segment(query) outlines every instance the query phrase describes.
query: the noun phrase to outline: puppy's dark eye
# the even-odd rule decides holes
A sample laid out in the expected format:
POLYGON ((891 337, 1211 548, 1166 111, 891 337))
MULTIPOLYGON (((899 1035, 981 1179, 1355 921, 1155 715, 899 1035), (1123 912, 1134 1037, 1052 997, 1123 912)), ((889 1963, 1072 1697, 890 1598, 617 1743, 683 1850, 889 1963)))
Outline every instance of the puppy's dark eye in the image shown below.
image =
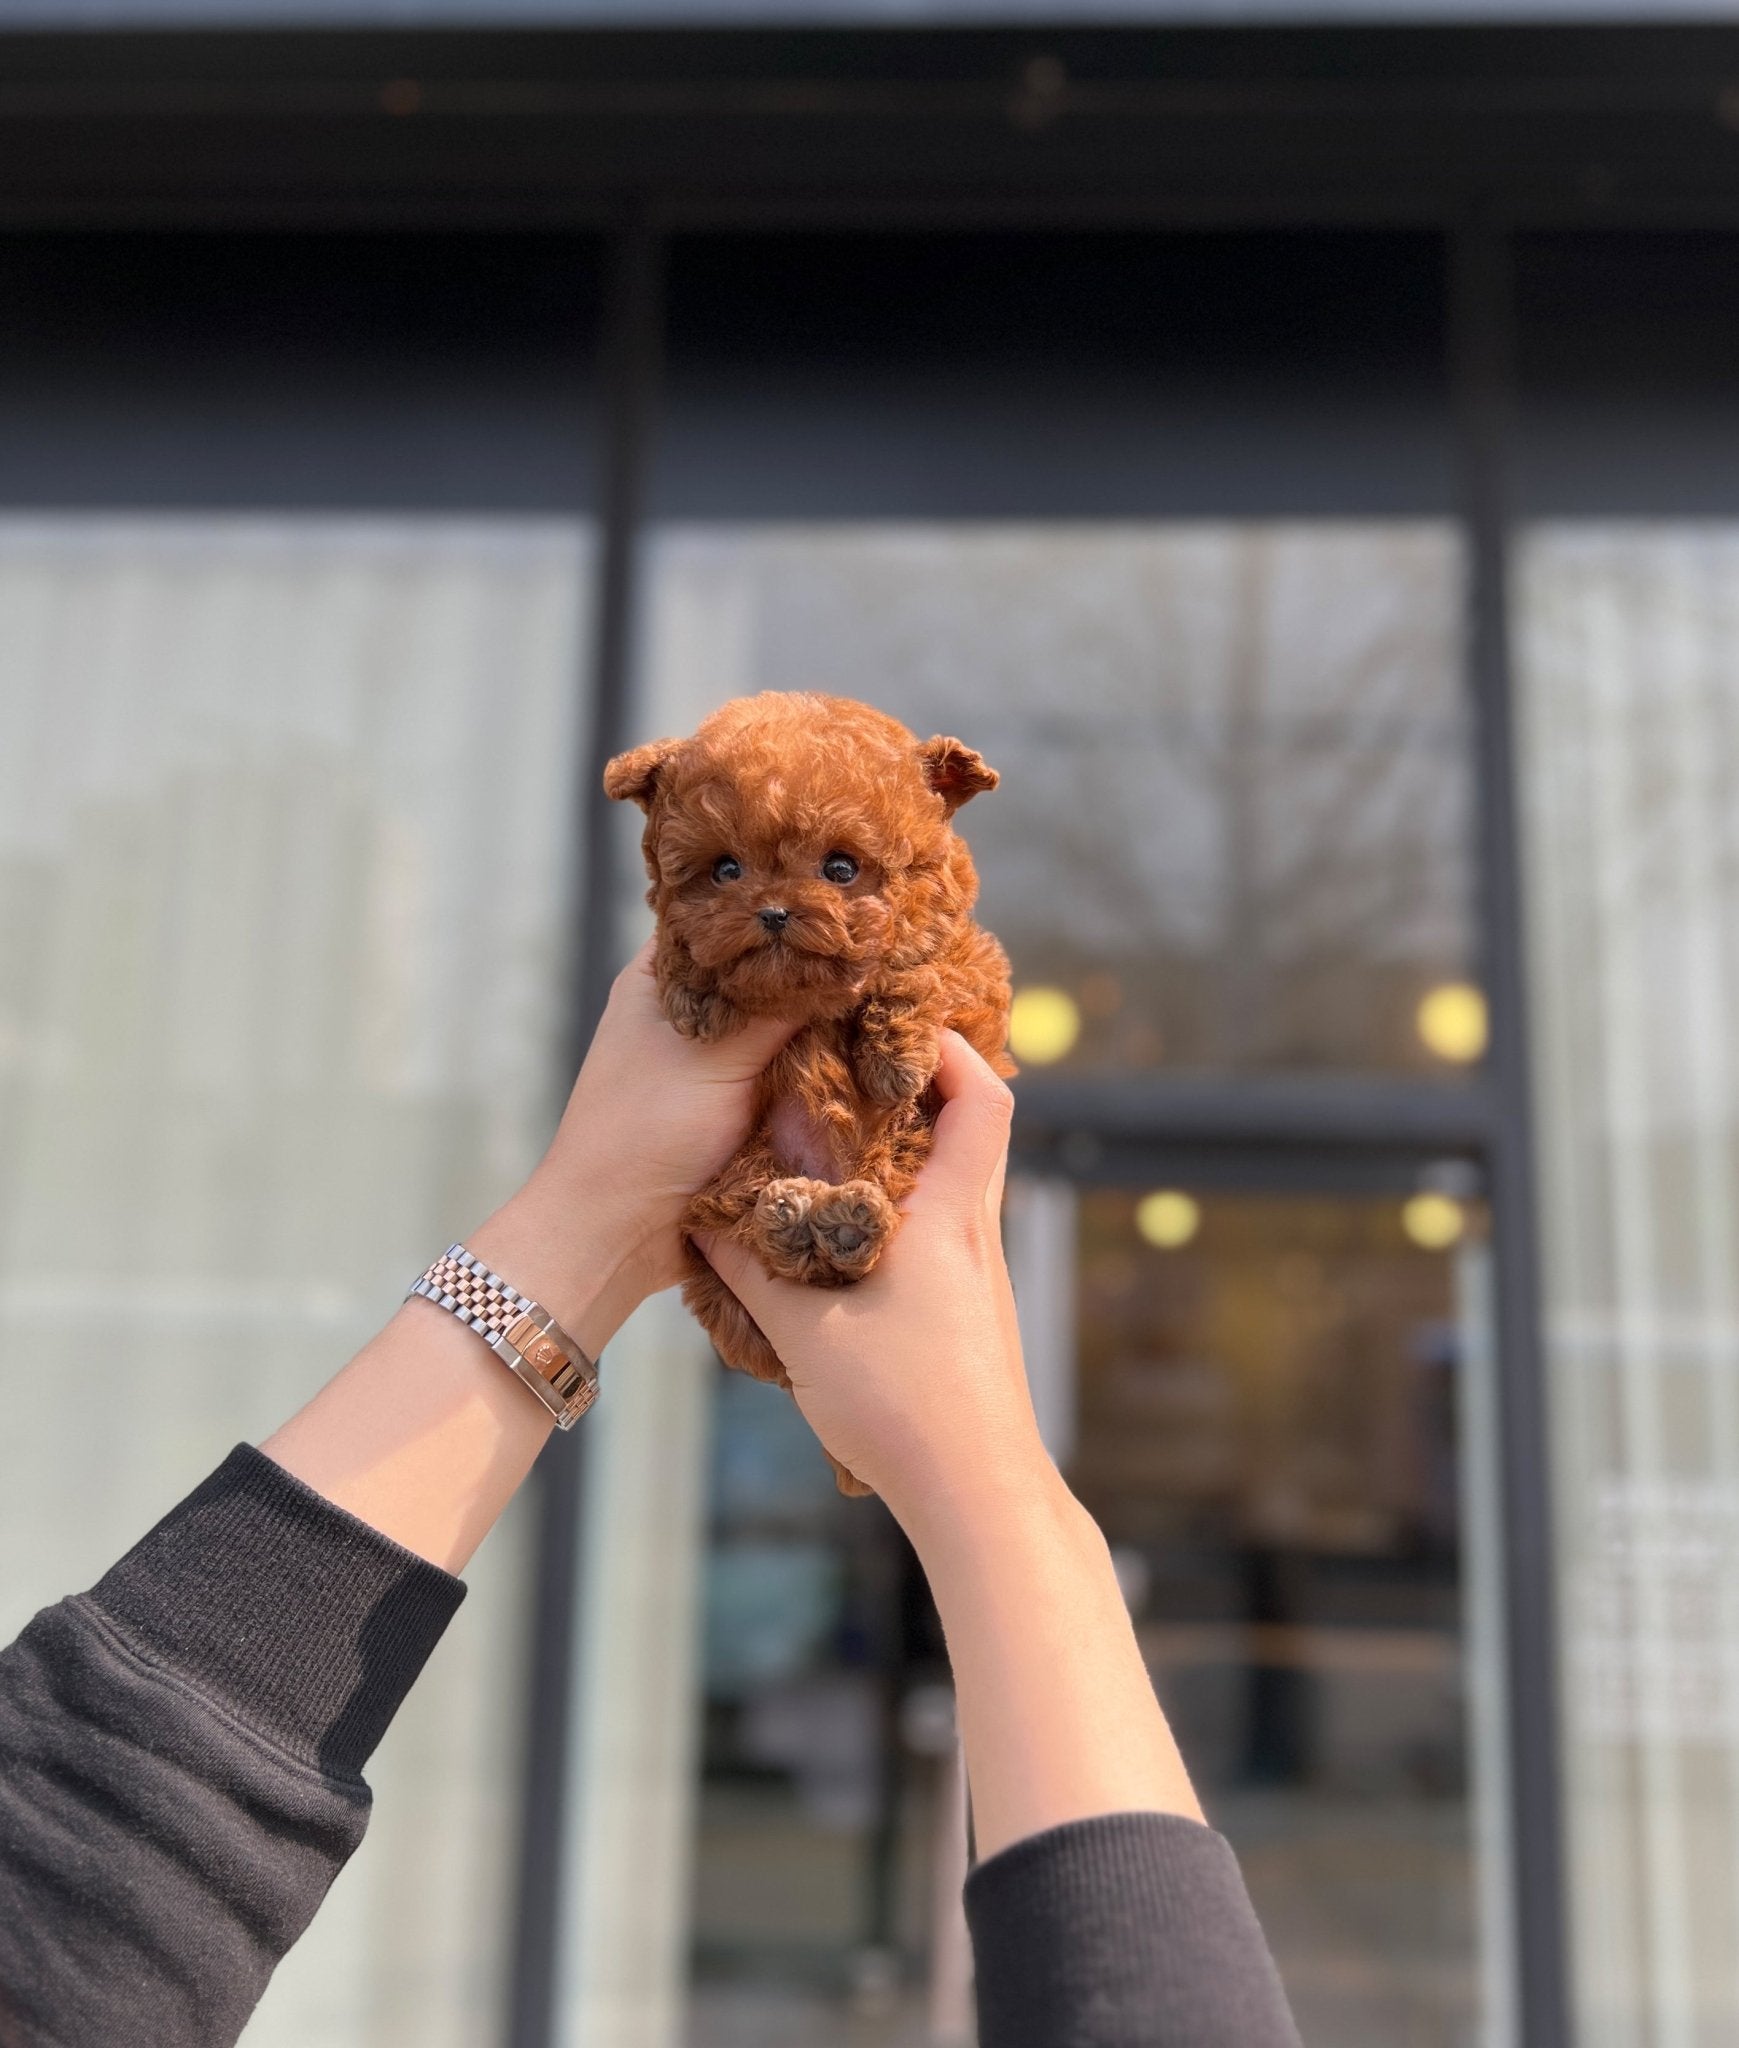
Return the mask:
POLYGON ((847 885, 858 877, 859 865, 853 856, 836 851, 829 854, 822 863, 821 872, 825 879, 842 886, 847 885))
POLYGON ((712 879, 717 883, 729 883, 740 879, 743 871, 740 863, 734 856, 724 855, 715 860, 712 870, 712 879))

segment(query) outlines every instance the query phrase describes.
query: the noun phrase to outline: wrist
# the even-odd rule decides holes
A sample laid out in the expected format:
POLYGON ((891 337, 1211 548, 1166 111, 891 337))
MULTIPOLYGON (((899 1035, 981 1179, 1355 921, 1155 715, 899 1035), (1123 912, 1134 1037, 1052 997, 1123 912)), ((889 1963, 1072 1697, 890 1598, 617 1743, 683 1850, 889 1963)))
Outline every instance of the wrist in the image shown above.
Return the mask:
POLYGON ((1015 1452, 995 1451, 981 1457, 970 1470, 956 1470, 887 1500, 933 1583, 954 1573, 975 1576, 989 1565, 1058 1546, 1102 1541, 1097 1527, 1068 1486, 1034 1431, 1015 1452))
POLYGON ((551 1185, 538 1173, 464 1242, 474 1254, 547 1311, 594 1361, 647 1292, 639 1277, 643 1264, 630 1233, 601 1205, 551 1185))

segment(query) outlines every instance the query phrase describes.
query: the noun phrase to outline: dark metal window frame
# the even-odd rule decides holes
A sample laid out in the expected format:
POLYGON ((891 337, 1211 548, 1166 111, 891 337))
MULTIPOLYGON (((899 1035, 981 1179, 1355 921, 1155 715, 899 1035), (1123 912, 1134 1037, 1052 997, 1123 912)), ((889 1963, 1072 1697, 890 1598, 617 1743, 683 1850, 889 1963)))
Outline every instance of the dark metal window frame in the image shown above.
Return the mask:
MULTIPOLYGON (((1507 619, 1507 470, 1512 442, 1510 238, 1527 228, 1739 226, 1739 32, 1723 26, 824 31, 0 34, 0 227, 76 232, 83 227, 603 228, 614 246, 601 375, 604 456, 591 727, 578 765, 587 947, 574 994, 572 1049, 582 1046, 606 996, 619 877, 598 783, 602 760, 629 736, 636 587, 660 381, 663 251, 672 232, 857 227, 1423 228, 1443 236, 1449 283, 1447 344, 1469 578, 1467 683, 1474 720, 1481 954, 1493 1030, 1485 1071, 1464 1090, 1377 1081, 1039 1081, 1026 1085, 1017 1141, 1033 1161, 1062 1159, 1069 1132, 1117 1132, 1126 1164, 1163 1141, 1171 1167, 1287 1185, 1389 1186, 1446 1153, 1476 1163, 1494 1200, 1520 2038, 1532 2048, 1570 2048, 1556 1640, 1507 619)), ((539 1469, 541 1537, 520 1879, 509 2037, 513 2048, 550 2048, 553 2033, 583 1442, 555 1447, 539 1469)))

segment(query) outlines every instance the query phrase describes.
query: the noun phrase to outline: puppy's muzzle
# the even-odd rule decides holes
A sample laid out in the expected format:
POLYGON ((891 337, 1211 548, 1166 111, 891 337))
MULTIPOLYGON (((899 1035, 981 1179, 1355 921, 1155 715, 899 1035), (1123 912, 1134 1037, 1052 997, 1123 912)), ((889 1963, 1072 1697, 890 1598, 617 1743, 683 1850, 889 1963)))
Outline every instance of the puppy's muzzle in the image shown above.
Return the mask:
POLYGON ((759 922, 766 932, 776 936, 783 933, 789 921, 790 913, 785 907, 763 907, 758 913, 759 922))

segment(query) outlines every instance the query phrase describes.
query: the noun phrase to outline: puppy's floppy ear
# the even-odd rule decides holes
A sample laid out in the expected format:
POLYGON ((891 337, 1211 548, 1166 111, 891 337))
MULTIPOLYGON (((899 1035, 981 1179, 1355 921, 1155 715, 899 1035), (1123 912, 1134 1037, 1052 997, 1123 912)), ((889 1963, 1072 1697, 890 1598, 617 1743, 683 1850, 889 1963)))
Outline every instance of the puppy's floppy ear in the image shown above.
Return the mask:
POLYGON ((678 752, 682 743, 670 738, 648 743, 616 757, 609 762, 604 773, 604 788, 608 797, 615 800, 633 800, 649 811, 655 794, 659 773, 678 752))
POLYGON ((942 797, 949 816, 978 793, 996 788, 1000 778, 996 771, 988 766, 976 751, 954 738, 937 736, 922 743, 918 751, 925 778, 930 788, 942 797))

